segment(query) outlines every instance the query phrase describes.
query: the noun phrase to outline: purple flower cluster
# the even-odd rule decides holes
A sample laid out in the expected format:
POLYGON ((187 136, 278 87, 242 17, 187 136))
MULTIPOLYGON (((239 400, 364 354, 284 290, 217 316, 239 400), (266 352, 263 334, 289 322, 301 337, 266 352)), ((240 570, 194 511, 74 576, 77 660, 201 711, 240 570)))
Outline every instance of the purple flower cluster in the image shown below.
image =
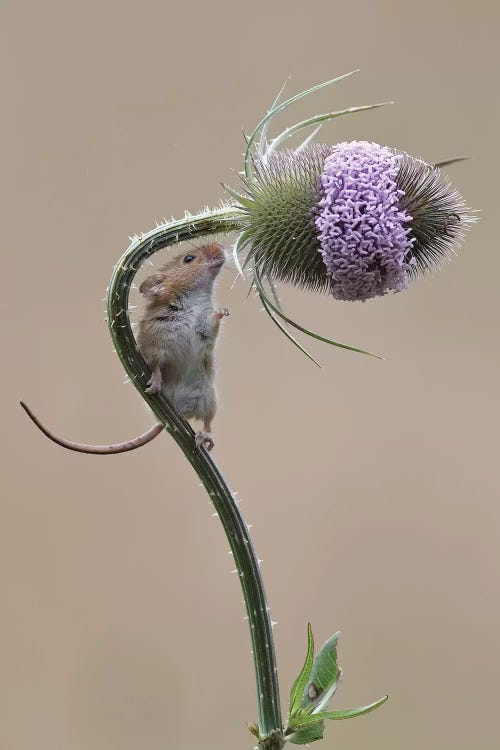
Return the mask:
POLYGON ((411 248, 415 240, 409 236, 412 217, 400 205, 400 199, 404 194, 396 183, 401 155, 384 146, 362 141, 338 143, 325 161, 321 177, 320 196, 315 221, 320 249, 330 280, 332 296, 340 300, 364 300, 385 294, 390 290, 401 291, 407 287, 409 279, 411 248))

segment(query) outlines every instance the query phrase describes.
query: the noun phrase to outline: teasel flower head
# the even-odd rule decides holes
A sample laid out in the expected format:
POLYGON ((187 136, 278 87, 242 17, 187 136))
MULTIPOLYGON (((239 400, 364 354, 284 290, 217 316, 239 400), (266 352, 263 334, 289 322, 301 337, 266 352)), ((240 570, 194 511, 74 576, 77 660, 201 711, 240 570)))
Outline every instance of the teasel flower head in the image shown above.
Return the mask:
POLYGON ((329 280, 329 290, 335 298, 343 300, 364 300, 393 291, 403 291, 419 273, 437 266, 455 250, 463 235, 463 229, 470 220, 463 199, 438 169, 420 160, 377 144, 357 141, 338 144, 324 162, 318 193, 319 200, 313 210, 319 248, 329 280))
POLYGON ((328 84, 322 84, 280 104, 276 102, 249 138, 245 160, 244 191, 230 191, 245 215, 244 229, 235 246, 235 259, 239 265, 242 254, 246 266, 252 269, 255 284, 268 312, 290 324, 276 303, 267 296, 262 283, 280 281, 300 288, 331 294, 336 300, 361 301, 406 289, 410 282, 425 272, 436 268, 456 251, 468 226, 474 219, 460 194, 450 183, 438 164, 434 165, 389 147, 365 141, 354 141, 328 145, 311 142, 317 130, 297 149, 279 148, 288 137, 303 129, 351 112, 378 106, 360 107, 316 116, 288 128, 268 144, 267 128, 274 115, 298 99, 328 84))

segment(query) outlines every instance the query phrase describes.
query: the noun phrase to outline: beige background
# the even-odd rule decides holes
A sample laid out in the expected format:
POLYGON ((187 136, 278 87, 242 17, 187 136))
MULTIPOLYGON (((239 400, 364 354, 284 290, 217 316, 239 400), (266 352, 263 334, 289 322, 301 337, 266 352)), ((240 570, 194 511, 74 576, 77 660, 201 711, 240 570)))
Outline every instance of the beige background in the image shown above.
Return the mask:
POLYGON ((499 598, 498 405, 498 170, 498 7, 492 2, 265 2, 241 3, 96 2, 2 2, 3 250, 3 325, 1 559, 0 747, 4 750, 138 750, 251 747, 245 721, 255 719, 253 669, 241 597, 223 535, 204 494, 176 446, 163 437, 137 453, 105 459, 68 453, 48 442, 28 423, 16 402, 23 397, 58 431, 75 439, 100 442, 129 438, 151 422, 112 350, 104 319, 104 293, 112 267, 133 233, 151 228, 157 219, 216 204, 223 195, 220 180, 235 184, 243 146, 241 127, 250 130, 290 73, 290 94, 359 66, 359 75, 296 106, 280 124, 334 108, 395 98, 396 106, 347 118, 323 129, 324 140, 373 139, 431 160, 465 154, 474 158, 449 173, 482 217, 456 261, 403 294, 355 306, 286 291, 288 308, 304 322, 336 338, 384 353, 385 362, 311 344, 324 369, 316 369, 281 337, 240 283, 231 292, 232 272, 224 274, 218 298, 232 310, 219 349, 220 412, 216 421, 216 456, 239 495, 254 532, 275 620, 283 702, 305 652, 306 622, 311 619, 319 643, 339 627, 345 680, 334 707, 361 705, 389 691, 392 701, 371 717, 330 725, 323 747, 446 750, 498 747, 499 598))

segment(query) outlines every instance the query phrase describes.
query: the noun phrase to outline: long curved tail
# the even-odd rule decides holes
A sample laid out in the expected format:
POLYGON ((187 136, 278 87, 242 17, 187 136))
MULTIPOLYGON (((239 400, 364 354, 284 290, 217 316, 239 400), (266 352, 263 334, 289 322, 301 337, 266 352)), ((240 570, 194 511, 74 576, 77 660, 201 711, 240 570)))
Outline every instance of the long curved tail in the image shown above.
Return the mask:
POLYGON ((43 433, 48 438, 59 445, 70 450, 82 453, 104 455, 121 453, 138 448, 150 442, 163 431, 164 427, 160 422, 156 424, 143 434, 128 441, 114 444, 104 445, 91 445, 78 443, 61 438, 50 431, 33 413, 26 403, 20 400, 20 404, 33 422, 43 433))

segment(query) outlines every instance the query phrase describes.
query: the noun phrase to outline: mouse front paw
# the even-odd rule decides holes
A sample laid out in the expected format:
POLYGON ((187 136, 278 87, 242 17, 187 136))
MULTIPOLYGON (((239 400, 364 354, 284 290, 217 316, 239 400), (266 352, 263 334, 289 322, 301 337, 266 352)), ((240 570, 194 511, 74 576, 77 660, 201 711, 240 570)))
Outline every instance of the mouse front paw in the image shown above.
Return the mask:
POLYGON ((197 448, 199 449, 203 447, 208 451, 212 450, 215 444, 212 434, 208 432, 198 431, 195 436, 195 443, 197 448))
POLYGON ((215 317, 219 320, 230 315, 229 311, 227 307, 223 307, 218 309, 215 311, 215 317))

